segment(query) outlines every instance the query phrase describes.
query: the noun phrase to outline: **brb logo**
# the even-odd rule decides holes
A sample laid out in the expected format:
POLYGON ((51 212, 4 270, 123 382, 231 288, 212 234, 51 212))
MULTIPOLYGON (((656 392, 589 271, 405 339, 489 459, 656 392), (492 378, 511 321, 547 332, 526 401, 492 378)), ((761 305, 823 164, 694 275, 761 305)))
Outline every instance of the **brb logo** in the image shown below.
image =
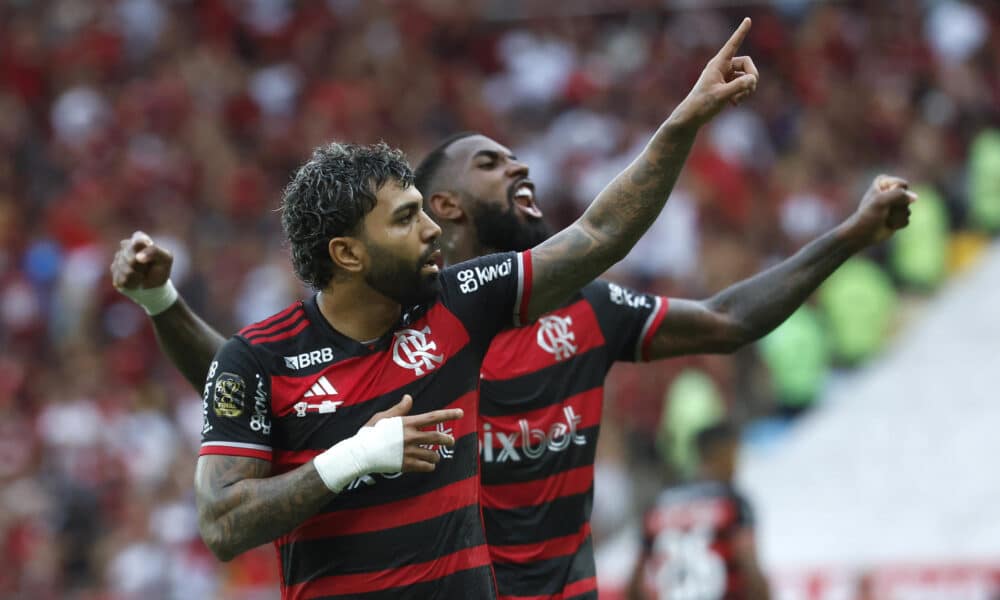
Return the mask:
POLYGON ((542 456, 545 451, 562 452, 572 445, 586 446, 587 441, 585 436, 577 432, 577 427, 583 419, 573 411, 572 406, 565 406, 562 411, 566 421, 556 421, 547 430, 531 428, 527 419, 518 419, 519 432, 508 433, 504 432, 492 432, 492 424, 486 423, 482 426, 484 431, 481 447, 482 460, 487 463, 521 462, 522 454, 529 459, 536 459, 542 456), (494 448, 494 437, 499 444, 500 448, 494 448))
POLYGON ((578 348, 575 344, 575 335, 570 329, 572 318, 552 315, 539 318, 539 327, 536 337, 538 345, 544 350, 554 355, 557 361, 564 360, 575 354, 578 348))
POLYGON ((431 352, 437 349, 436 342, 428 340, 431 330, 428 325, 419 330, 407 328, 395 333, 395 338, 392 350, 394 362, 401 367, 414 370, 416 376, 421 376, 426 372, 432 371, 443 362, 443 354, 435 354, 431 352))

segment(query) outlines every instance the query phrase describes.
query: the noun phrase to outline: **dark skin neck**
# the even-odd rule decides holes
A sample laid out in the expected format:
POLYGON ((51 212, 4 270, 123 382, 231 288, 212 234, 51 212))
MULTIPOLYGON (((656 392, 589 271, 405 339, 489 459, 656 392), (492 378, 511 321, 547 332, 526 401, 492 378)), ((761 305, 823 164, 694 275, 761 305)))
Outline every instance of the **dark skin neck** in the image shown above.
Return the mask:
POLYGON ((497 249, 485 247, 480 244, 474 226, 466 219, 463 223, 452 223, 443 227, 441 247, 445 265, 452 265, 498 252, 497 249))
POLYGON ((376 291, 362 281, 341 280, 332 283, 318 295, 317 302, 321 313, 334 329, 350 338, 360 341, 371 340, 379 337, 386 333, 398 322, 401 312, 401 305, 376 291))

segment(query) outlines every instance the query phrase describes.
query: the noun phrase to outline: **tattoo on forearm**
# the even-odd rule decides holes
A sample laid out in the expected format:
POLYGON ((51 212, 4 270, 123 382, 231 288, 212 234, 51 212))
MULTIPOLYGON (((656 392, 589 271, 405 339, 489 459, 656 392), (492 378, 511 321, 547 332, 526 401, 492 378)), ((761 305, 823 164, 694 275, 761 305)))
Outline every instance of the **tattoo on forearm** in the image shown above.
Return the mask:
POLYGON ((270 464, 262 460, 223 456, 208 456, 199 459, 196 475, 196 487, 200 528, 207 544, 222 557, 231 557, 284 535, 321 510, 333 497, 313 467, 308 464, 281 475, 269 477, 270 464))
POLYGON ((694 141, 694 132, 662 126, 639 157, 604 189, 578 221, 535 249, 532 254, 536 283, 541 283, 532 302, 533 307, 540 312, 552 309, 567 296, 602 273, 627 254, 660 213, 676 181, 694 141))

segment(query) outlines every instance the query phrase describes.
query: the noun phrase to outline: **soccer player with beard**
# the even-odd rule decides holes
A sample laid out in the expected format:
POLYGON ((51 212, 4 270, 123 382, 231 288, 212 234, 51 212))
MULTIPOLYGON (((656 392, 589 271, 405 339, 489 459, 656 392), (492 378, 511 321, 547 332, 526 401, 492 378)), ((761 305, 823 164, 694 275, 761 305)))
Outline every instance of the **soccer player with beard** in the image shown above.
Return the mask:
MULTIPOLYGON (((899 190, 868 195, 853 218, 782 265, 704 301, 671 300, 638 294, 606 282, 595 282, 531 326, 507 330, 491 343, 483 363, 481 432, 487 540, 503 596, 595 597, 596 587, 588 524, 592 491, 592 472, 604 374, 615 360, 651 359, 687 353, 728 351, 758 337, 781 322, 842 261, 883 232, 890 206, 906 205, 905 183, 895 180, 899 190)), ((423 161, 416 175, 428 210, 443 228, 441 243, 446 263, 453 264, 499 251, 521 252, 537 246, 549 238, 525 167, 506 148, 482 135, 464 135, 446 141, 423 161)), ((154 322, 164 350, 196 386, 222 339, 174 296, 160 303, 154 322)), ((124 241, 112 267, 119 289, 158 288, 169 279, 169 256, 142 233, 124 241)), ((298 405, 304 413, 324 411, 323 403, 306 400, 328 395, 326 410, 334 413, 332 383, 315 377, 317 363, 326 368, 324 348, 282 357, 312 376, 298 405)), ((481 267, 451 269, 459 298, 478 291, 481 267)), ((287 316, 247 332, 258 339, 299 325, 287 316)), ((404 268, 390 277, 367 275, 373 287, 383 285, 387 291, 406 274, 404 268)), ((366 487, 377 479, 365 476, 351 483, 357 488, 366 487)), ((632 194, 619 178, 608 187, 632 194)), ((666 195, 669 185, 655 191, 666 195)))

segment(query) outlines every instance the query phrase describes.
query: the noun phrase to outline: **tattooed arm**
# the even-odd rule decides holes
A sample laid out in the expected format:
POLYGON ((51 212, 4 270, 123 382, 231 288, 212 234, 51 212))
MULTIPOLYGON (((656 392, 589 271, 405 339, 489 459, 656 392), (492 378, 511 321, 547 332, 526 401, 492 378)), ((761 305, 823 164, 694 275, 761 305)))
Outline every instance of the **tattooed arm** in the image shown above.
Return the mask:
POLYGON ((325 460, 321 456, 291 471, 270 477, 271 463, 260 459, 223 455, 202 455, 198 460, 195 477, 195 486, 200 532, 206 544, 220 560, 227 561, 249 549, 268 542, 290 532, 325 506, 351 479, 369 473, 404 472, 429 472, 434 470, 440 458, 438 452, 427 448, 434 445, 453 447, 454 437, 436 430, 423 431, 438 424, 462 418, 464 413, 459 409, 443 409, 417 415, 407 415, 412 407, 412 397, 406 394, 401 401, 389 409, 375 414, 355 437, 342 441, 324 454, 336 452, 325 460), (393 418, 400 418, 401 428, 395 443, 370 431, 377 422, 393 418), (351 444, 350 452, 337 452, 345 444, 351 444), (333 478, 340 478, 339 485, 330 485, 333 478))
POLYGON ((825 279, 856 252, 890 237, 894 231, 908 225, 909 205, 916 198, 908 189, 908 181, 885 175, 876 178, 864 196, 857 211, 839 226, 807 245, 789 259, 751 278, 733 285, 705 301, 670 299, 670 308, 654 336, 649 353, 651 359, 687 354, 731 352, 769 333, 791 315, 825 279))
POLYGON ((335 496, 326 486, 311 462, 281 475, 270 477, 271 463, 261 459, 219 455, 206 455, 199 458, 196 469, 195 486, 200 530, 204 542, 220 560, 227 561, 249 549, 268 542, 291 531, 298 525, 318 511, 335 496))
MULTIPOLYGON (((175 366, 194 387, 200 391, 214 356, 226 340, 193 312, 182 298, 178 298, 169 308, 151 318, 160 347, 175 366)), ((160 287, 168 281, 172 266, 172 256, 169 251, 159 246, 144 232, 135 231, 130 239, 122 240, 111 264, 112 279, 114 286, 120 290, 148 289, 160 287)))
POLYGON ((641 154, 600 193, 588 209, 575 223, 532 250, 532 288, 527 317, 533 319, 559 305, 565 298, 602 273, 626 255, 659 214, 671 191, 695 139, 697 131, 728 103, 738 103, 752 93, 756 86, 758 74, 749 56, 736 57, 735 53, 750 27, 750 19, 745 19, 719 52, 708 64, 689 94, 660 127, 641 154))

